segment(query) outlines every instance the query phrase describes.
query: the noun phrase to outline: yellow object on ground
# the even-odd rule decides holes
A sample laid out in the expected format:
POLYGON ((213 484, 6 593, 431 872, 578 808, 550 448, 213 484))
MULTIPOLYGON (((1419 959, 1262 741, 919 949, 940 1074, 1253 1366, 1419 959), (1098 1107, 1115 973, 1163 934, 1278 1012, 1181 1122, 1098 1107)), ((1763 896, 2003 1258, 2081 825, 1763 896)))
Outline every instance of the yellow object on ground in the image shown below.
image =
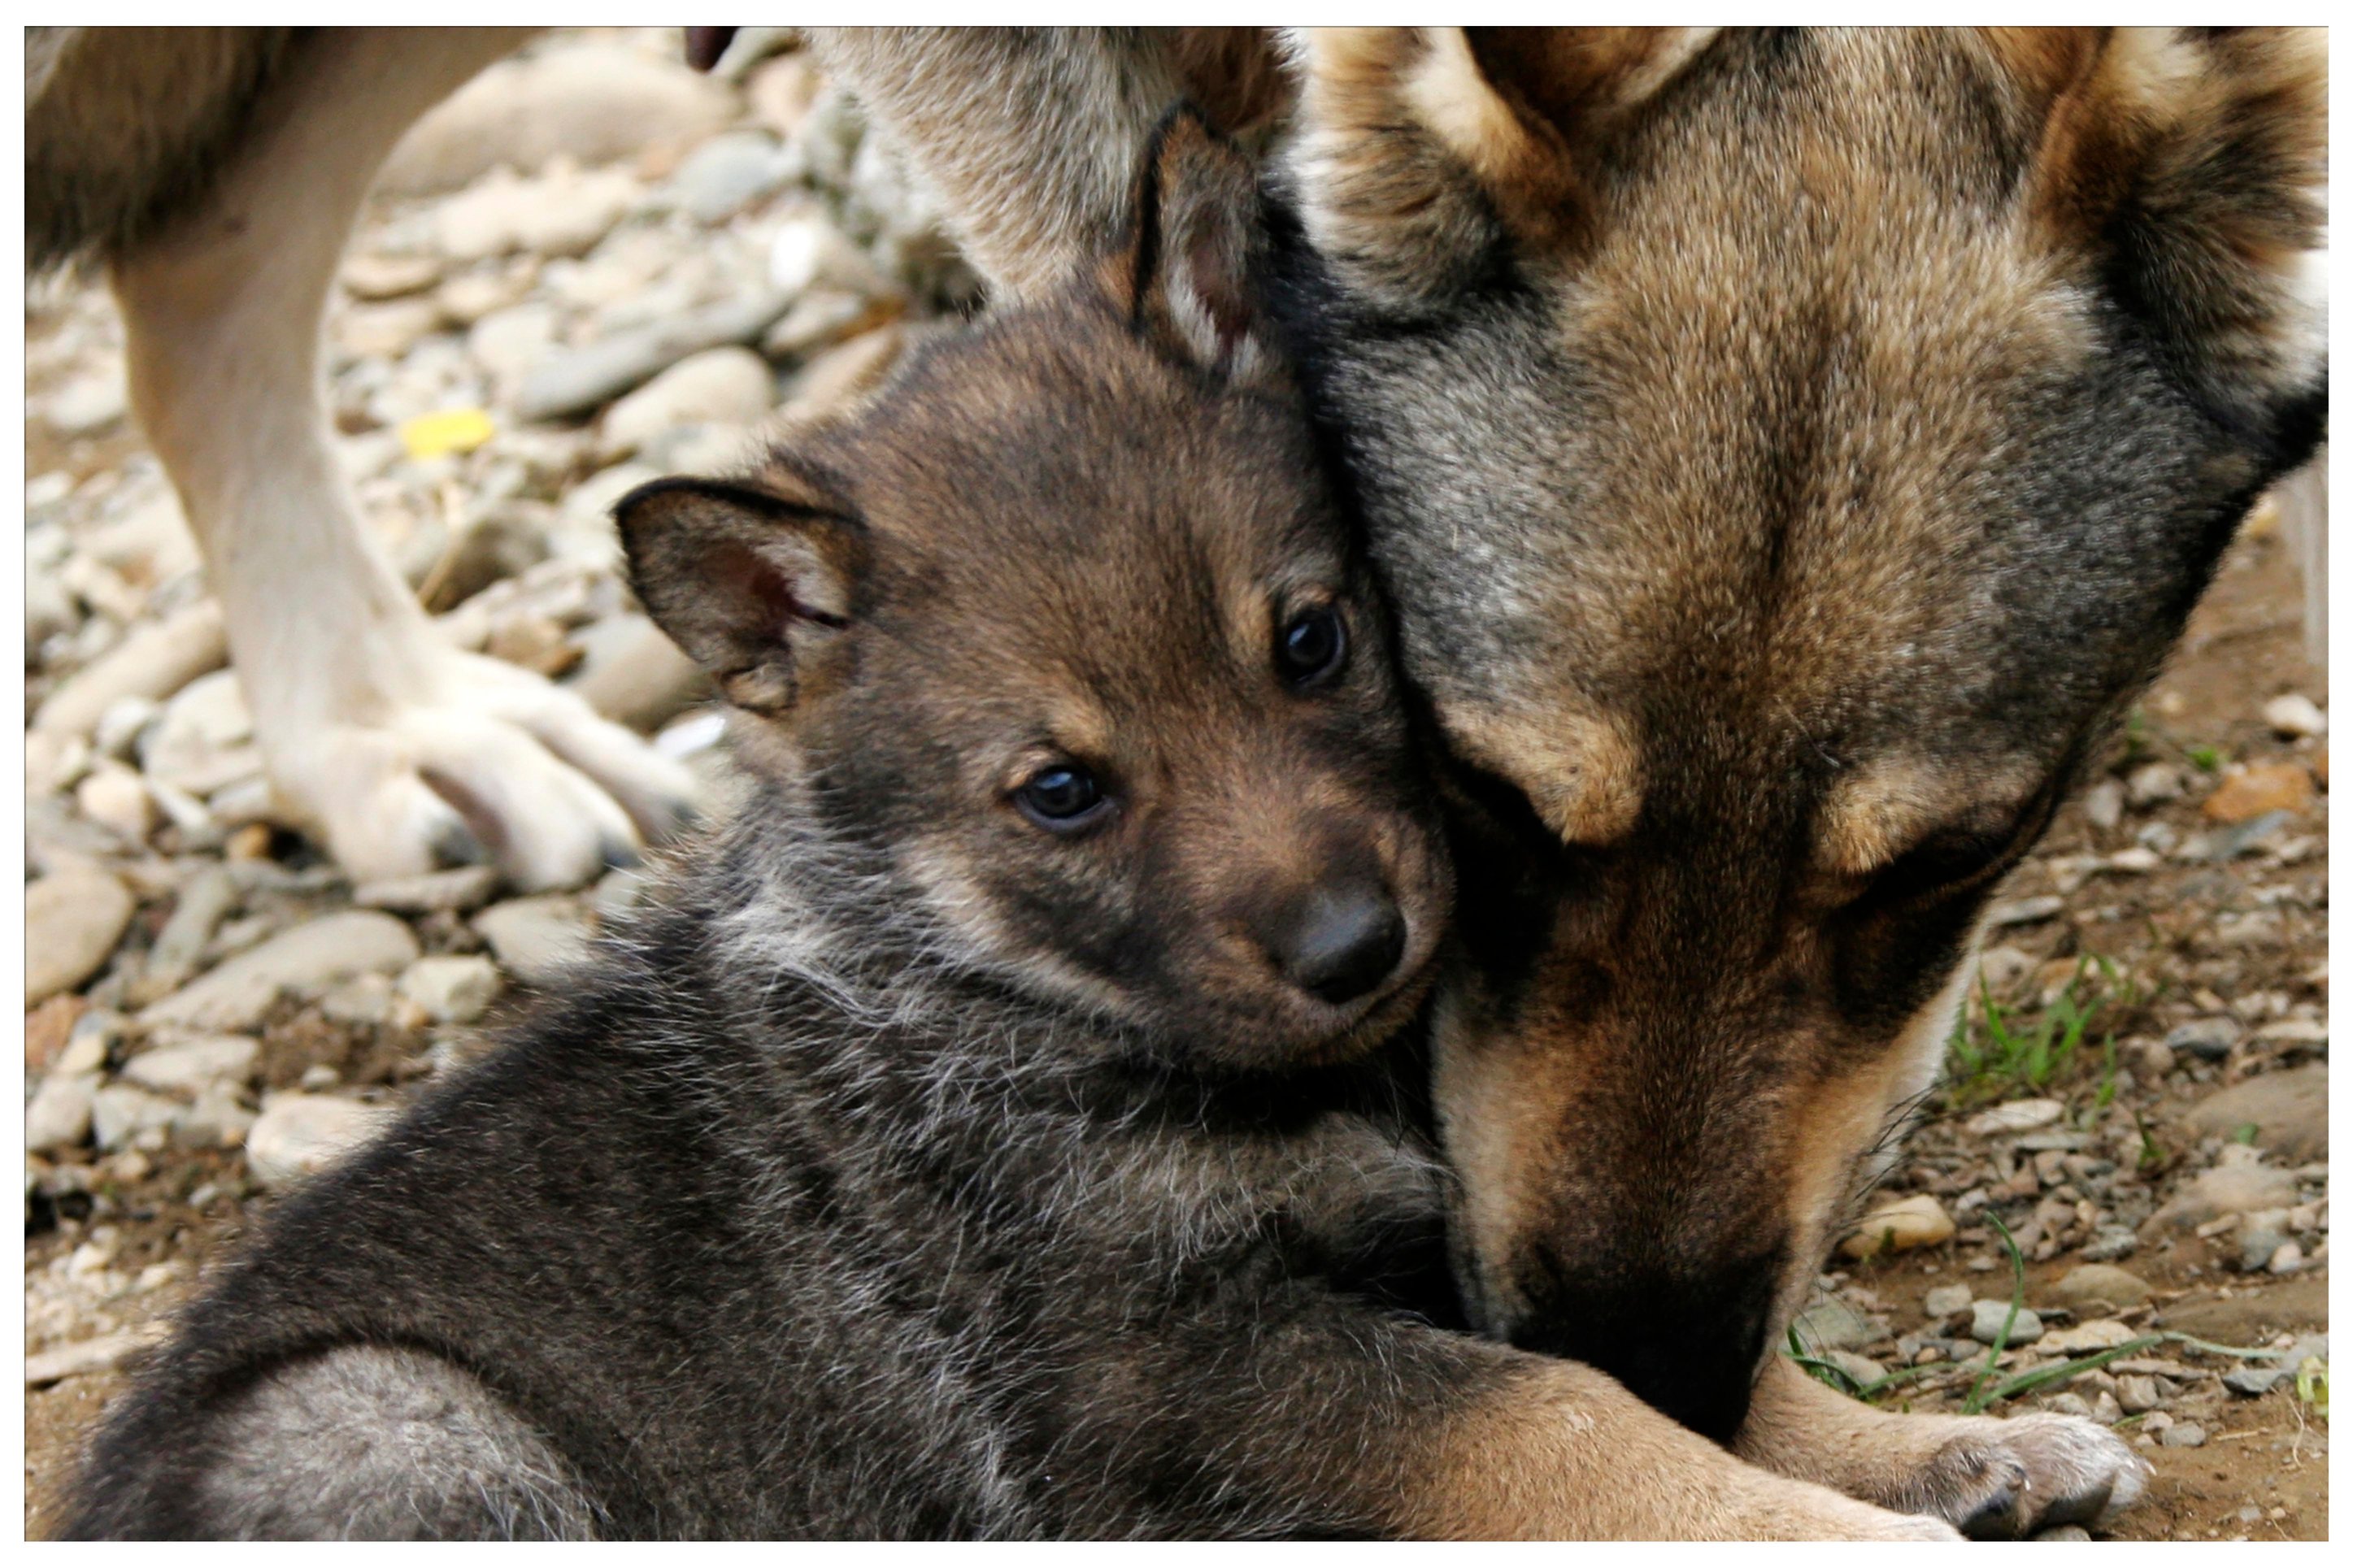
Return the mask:
POLYGON ((411 458, 425 459, 445 455, 468 453, 488 442, 496 431, 489 413, 480 408, 469 407, 438 411, 417 416, 402 423, 397 430, 406 451, 411 458))

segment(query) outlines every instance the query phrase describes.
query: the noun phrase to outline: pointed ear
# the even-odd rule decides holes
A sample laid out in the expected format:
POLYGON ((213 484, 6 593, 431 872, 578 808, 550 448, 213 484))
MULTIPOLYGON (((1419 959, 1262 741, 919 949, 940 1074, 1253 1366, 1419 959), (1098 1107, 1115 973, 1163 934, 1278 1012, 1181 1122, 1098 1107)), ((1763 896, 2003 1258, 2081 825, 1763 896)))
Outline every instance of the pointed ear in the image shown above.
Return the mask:
POLYGON ((1557 252, 1572 248, 1596 218, 1592 175, 1609 141, 1713 40, 1715 28, 1303 28, 1291 31, 1285 47, 1302 95, 1288 165, 1309 239, 1345 286, 1377 305, 1408 315, 1477 277, 1510 247, 1557 252))
POLYGON ((2088 257, 2121 308, 2153 330, 2153 339, 2184 384, 2225 423, 2270 444, 2310 446, 2325 386, 2326 305, 2317 255, 2327 218, 2327 33, 2320 28, 2122 28, 2068 31, 2056 40, 1997 30, 1989 39, 2031 114, 2040 104, 2041 136, 2027 185, 2031 216, 2054 250, 2088 257))
POLYGON ((656 622, 712 676, 730 700, 751 711, 779 717, 833 684, 846 668, 849 637, 870 554, 865 531, 839 500, 774 468, 753 481, 733 483, 672 478, 641 486, 617 503, 616 513, 634 589, 656 622))
POLYGON ((1213 133, 1194 107, 1182 103, 1165 116, 1147 143, 1134 204, 1136 219, 1126 248, 1110 259, 1108 278, 1113 292, 1139 329, 1184 358, 1240 382, 1277 373, 1251 289, 1251 264, 1259 236, 1256 179, 1249 162, 1237 149, 1213 133))

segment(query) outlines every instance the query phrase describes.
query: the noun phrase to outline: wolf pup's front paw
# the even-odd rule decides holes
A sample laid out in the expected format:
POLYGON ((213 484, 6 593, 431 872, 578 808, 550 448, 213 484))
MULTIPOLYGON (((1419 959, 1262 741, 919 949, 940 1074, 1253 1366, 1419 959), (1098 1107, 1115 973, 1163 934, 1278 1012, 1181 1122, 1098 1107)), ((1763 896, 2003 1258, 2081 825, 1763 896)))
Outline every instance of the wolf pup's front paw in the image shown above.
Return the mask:
POLYGON ((1973 1540, 2017 1540, 2063 1525, 2092 1526, 2134 1502, 2145 1489, 2149 1468, 2119 1436, 2097 1424, 2074 1416, 2040 1413, 2005 1419, 1974 1418, 1936 1450, 1888 1504, 1931 1512, 1950 1521, 1973 1540))

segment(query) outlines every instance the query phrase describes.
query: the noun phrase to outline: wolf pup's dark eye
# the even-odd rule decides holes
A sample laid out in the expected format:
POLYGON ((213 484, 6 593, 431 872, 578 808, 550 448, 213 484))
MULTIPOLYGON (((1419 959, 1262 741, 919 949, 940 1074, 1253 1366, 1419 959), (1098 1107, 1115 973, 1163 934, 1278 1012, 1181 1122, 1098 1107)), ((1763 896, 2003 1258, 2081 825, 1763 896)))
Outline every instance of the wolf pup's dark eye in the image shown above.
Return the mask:
POLYGON ((1096 778, 1084 769, 1065 764, 1058 764, 1040 770, 1015 792, 1014 800, 1024 815, 1039 826, 1057 832, 1068 832, 1092 822, 1107 803, 1096 778))
POLYGON ((1337 610, 1332 605, 1316 605, 1298 613, 1279 631, 1275 659, 1280 674, 1294 687, 1306 688, 1330 679, 1345 664, 1347 649, 1345 628, 1337 610))

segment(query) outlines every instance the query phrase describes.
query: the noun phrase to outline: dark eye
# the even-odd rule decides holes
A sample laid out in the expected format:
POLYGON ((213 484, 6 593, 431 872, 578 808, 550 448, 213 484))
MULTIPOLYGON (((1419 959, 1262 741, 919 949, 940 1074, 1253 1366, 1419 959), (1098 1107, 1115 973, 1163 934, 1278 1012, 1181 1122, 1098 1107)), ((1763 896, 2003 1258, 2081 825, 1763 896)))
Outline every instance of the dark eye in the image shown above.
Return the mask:
POLYGON ((1018 807, 1033 822, 1052 831, 1068 832, 1093 820, 1107 802, 1095 777, 1085 769, 1067 764, 1054 764, 1034 774, 1014 793, 1018 807))
POLYGON ((1335 606, 1317 605, 1298 613, 1282 627, 1277 638, 1276 663, 1279 673, 1294 687, 1306 688, 1331 678, 1345 661, 1347 644, 1345 626, 1335 606))

